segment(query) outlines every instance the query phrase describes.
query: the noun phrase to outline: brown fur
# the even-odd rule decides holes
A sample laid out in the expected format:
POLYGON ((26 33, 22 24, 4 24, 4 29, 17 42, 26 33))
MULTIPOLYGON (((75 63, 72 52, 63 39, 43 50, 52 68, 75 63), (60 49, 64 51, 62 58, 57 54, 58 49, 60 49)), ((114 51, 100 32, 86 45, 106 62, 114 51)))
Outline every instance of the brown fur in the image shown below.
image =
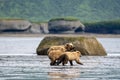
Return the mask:
POLYGON ((50 51, 55 50, 59 50, 65 52, 66 50, 65 46, 62 45, 58 46, 51 46, 48 51, 48 55, 50 51))
POLYGON ((73 65, 72 61, 75 60, 76 62, 77 63, 83 65, 80 61, 80 59, 81 53, 78 51, 74 51, 76 52, 64 52, 61 56, 60 58, 59 56, 59 62, 57 63, 58 65, 62 62, 63 65, 68 63, 68 60, 72 66, 73 65))
POLYGON ((56 60, 60 59, 59 58, 64 52, 69 50, 72 49, 73 45, 72 43, 66 43, 65 45, 53 46, 50 47, 48 51, 48 56, 51 61, 50 65, 55 65, 56 61, 56 60))
POLYGON ((64 52, 60 50, 51 50, 48 55, 48 56, 51 61, 50 65, 55 65, 56 61, 56 59, 57 61, 62 54, 64 52))
POLYGON ((73 50, 74 47, 72 43, 67 43, 64 45, 68 52, 69 51, 73 50))

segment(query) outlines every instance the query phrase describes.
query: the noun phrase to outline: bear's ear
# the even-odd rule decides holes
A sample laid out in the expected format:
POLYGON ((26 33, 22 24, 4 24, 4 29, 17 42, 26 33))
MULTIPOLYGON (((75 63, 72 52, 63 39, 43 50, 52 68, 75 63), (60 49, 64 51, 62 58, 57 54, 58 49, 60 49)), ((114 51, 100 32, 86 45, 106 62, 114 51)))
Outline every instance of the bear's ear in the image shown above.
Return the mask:
POLYGON ((66 43, 65 45, 66 47, 69 46, 69 43, 66 43))
POLYGON ((76 51, 80 56, 81 58, 82 56, 82 55, 80 51, 76 51))
POLYGON ((75 52, 81 55, 80 51, 77 51, 75 52))

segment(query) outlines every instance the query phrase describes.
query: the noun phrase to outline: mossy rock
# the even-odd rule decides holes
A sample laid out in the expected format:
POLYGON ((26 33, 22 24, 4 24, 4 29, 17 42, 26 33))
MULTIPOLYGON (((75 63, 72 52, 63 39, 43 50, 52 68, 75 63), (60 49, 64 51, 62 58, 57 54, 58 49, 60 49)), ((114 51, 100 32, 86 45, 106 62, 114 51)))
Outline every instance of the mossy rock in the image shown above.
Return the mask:
POLYGON ((89 55, 93 56, 91 55, 98 56, 102 56, 107 55, 105 50, 102 45, 98 42, 96 38, 92 37, 61 37, 51 36, 49 37, 45 37, 41 42, 36 50, 37 54, 40 55, 47 55, 47 50, 48 50, 50 46, 57 45, 64 45, 66 43, 72 42, 74 45, 76 50, 80 51, 82 54, 83 55, 89 55))

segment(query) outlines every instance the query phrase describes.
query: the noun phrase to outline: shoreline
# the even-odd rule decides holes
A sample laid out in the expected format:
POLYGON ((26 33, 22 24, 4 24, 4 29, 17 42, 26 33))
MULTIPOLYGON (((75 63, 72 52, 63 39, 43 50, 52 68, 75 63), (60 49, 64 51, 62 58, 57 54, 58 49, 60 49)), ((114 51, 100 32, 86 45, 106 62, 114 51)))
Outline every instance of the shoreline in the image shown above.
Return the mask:
POLYGON ((26 34, 14 33, 16 34, 10 33, 11 34, 7 33, 3 33, 5 34, 0 34, 0 37, 39 37, 52 36, 60 36, 61 37, 62 36, 67 37, 71 36, 72 37, 79 37, 83 36, 87 37, 91 37, 104 38, 120 38, 120 34, 98 34, 88 33, 74 34, 26 34))

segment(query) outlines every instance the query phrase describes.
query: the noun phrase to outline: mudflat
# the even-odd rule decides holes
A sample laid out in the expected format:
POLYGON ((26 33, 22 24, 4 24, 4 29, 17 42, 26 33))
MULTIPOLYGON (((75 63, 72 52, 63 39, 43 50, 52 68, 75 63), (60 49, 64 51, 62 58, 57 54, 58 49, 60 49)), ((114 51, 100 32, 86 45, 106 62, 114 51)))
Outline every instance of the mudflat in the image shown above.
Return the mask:
POLYGON ((75 61, 73 66, 70 66, 69 62, 66 66, 62 66, 61 64, 58 66, 51 66, 49 65, 50 61, 48 57, 49 56, 39 56, 35 55, 27 56, 8 56, 3 55, 1 56, 0 57, 0 79, 3 80, 38 80, 120 80, 120 56, 82 56, 81 58, 81 62, 85 65, 82 65, 76 64, 75 61))

